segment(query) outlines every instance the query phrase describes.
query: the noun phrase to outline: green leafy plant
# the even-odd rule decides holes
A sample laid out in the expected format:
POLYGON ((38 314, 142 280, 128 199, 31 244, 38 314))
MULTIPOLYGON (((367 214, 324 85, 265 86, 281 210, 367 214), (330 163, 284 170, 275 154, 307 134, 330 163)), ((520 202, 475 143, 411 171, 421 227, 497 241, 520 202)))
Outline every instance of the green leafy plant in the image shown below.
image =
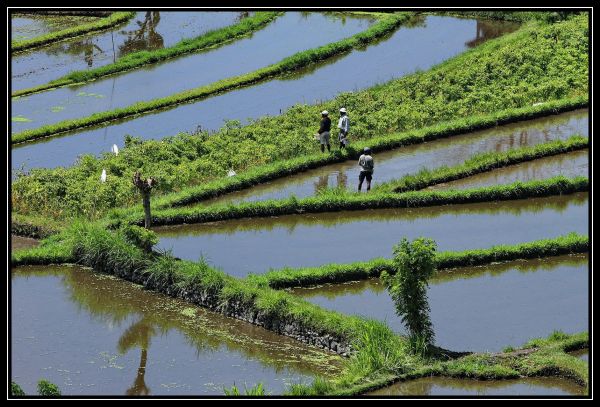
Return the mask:
POLYGON ((38 382, 38 383, 37 387, 39 395, 48 397, 52 397, 61 396, 61 393, 58 387, 58 386, 43 379, 38 382))
POLYGON ((238 387, 234 384, 230 389, 224 388, 223 390, 226 396, 243 396, 241 395, 249 396, 265 396, 265 390, 262 382, 248 389, 244 384, 244 394, 240 393, 238 387))
POLYGON ((433 345, 435 336, 429 314, 430 309, 427 296, 428 280, 435 271, 435 256, 436 244, 432 239, 418 238, 411 242, 404 238, 399 244, 394 247, 394 253, 393 266, 396 274, 391 275, 386 272, 382 273, 381 277, 387 288, 395 304, 396 311, 409 331, 409 343, 414 353, 424 353, 428 346, 433 345))
POLYGON ((21 387, 16 383, 15 382, 11 382, 11 395, 14 396, 25 396, 25 394, 21 387))

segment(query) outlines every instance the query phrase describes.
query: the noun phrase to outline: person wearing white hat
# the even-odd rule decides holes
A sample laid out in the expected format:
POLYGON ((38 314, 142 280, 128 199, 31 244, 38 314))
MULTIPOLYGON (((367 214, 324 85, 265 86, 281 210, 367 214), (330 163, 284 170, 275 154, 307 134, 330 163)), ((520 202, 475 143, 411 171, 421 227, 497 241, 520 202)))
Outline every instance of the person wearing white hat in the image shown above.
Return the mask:
POLYGON ((320 127, 318 131, 319 138, 321 151, 324 152, 326 144, 328 152, 330 152, 330 136, 331 120, 328 116, 328 111, 325 110, 321 112, 322 120, 321 118, 320 127))
POLYGON ((350 126, 350 122, 345 108, 342 108, 339 110, 340 114, 340 118, 338 122, 338 129, 340 129, 340 132, 338 136, 339 143, 339 148, 341 149, 345 148, 348 143, 348 138, 347 140, 348 133, 350 126))

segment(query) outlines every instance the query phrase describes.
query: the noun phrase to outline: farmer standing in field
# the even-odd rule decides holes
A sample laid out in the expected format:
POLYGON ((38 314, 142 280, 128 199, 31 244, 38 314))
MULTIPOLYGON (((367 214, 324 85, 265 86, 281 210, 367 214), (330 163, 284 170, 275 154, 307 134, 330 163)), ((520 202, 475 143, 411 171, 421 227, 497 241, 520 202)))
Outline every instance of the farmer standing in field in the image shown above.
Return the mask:
POLYGON ((320 127, 318 131, 319 138, 321 151, 324 152, 325 146, 326 144, 328 152, 330 152, 330 136, 331 120, 328 116, 328 111, 325 110, 321 112, 322 118, 320 123, 320 127))
POLYGON ((371 151, 369 147, 365 147, 364 152, 359 158, 358 163, 361 168, 359 175, 359 180, 358 191, 361 191, 362 184, 366 177, 367 183, 367 191, 369 191, 371 186, 372 175, 374 170, 374 161, 371 155, 371 151))
POLYGON ((348 143, 347 137, 350 125, 349 116, 348 118, 347 112, 345 108, 340 108, 340 118, 338 124, 338 129, 340 129, 338 138, 339 142, 339 148, 344 149, 348 143))

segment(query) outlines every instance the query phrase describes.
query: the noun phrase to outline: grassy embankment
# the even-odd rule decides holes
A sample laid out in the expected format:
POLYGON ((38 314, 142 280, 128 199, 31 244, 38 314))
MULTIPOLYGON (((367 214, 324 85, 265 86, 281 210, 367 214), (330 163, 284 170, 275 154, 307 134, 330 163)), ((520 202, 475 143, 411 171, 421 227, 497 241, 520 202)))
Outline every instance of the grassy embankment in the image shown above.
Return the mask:
POLYGON ((384 149, 488 126, 587 105, 588 55, 587 19, 579 17, 556 24, 528 23, 516 32, 488 42, 441 64, 426 72, 421 72, 358 92, 343 94, 327 102, 315 105, 296 105, 280 116, 261 118, 244 127, 232 122, 215 134, 181 135, 166 139, 142 142, 130 141, 118 156, 107 154, 100 158, 85 155, 78 164, 67 169, 38 169, 14 181, 12 198, 15 211, 22 214, 37 214, 57 218, 85 215, 91 218, 101 217, 111 208, 136 204, 138 199, 130 186, 130 175, 137 169, 160 180, 157 195, 189 189, 172 202, 190 202, 215 193, 198 187, 211 181, 224 183, 214 189, 217 194, 281 175, 351 157, 339 156, 327 157, 317 156, 312 134, 318 122, 319 112, 324 109, 335 111, 340 106, 347 106, 353 121, 352 141, 355 148, 366 140, 380 141, 378 148, 384 149), (98 177, 104 167, 108 173, 107 183, 99 185, 98 177), (228 168, 234 168, 240 175, 232 180, 225 177, 228 168), (258 171, 245 179, 245 171, 258 171), (281 160, 284 168, 276 166, 281 160))
POLYGON ((280 12, 259 12, 233 25, 209 31, 191 39, 184 39, 170 47, 154 50, 146 50, 134 52, 124 56, 114 63, 87 70, 74 71, 62 77, 42 85, 13 92, 11 97, 17 97, 70 85, 80 84, 107 76, 139 68, 146 65, 153 64, 190 53, 195 52, 222 45, 245 36, 262 28, 271 22, 281 14, 280 12))
MULTIPOLYGON (((213 205, 206 207, 199 206, 156 210, 152 212, 152 224, 156 226, 200 223, 245 218, 267 217, 298 214, 392 208, 417 208, 422 207, 511 200, 569 194, 577 192, 589 191, 589 179, 584 177, 567 178, 562 175, 548 179, 514 183, 503 185, 455 190, 427 191, 413 191, 401 193, 363 193, 349 192, 345 189, 328 189, 313 197, 298 199, 294 196, 286 199, 213 205)), ((137 211, 124 211, 120 210, 111 215, 112 226, 122 223, 143 224, 143 215, 137 211)))
POLYGON ((11 44, 11 52, 20 52, 43 46, 90 33, 104 30, 111 28, 132 18, 136 14, 133 12, 116 12, 108 16, 86 24, 82 24, 75 27, 53 32, 29 39, 20 41, 13 41, 11 44))

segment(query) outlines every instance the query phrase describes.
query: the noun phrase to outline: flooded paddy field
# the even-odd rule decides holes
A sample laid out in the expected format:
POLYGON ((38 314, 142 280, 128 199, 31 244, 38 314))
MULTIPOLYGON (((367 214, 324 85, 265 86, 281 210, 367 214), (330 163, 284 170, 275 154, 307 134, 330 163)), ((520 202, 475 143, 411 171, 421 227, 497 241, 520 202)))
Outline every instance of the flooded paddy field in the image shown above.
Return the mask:
MULTIPOLYGON (((588 255, 573 255, 544 258, 539 260, 523 260, 505 263, 440 271, 429 280, 428 298, 431 309, 430 315, 435 334, 435 344, 446 349, 480 352, 501 352, 505 346, 520 347, 532 338, 549 336, 555 329, 574 334, 588 328, 588 255)), ((385 321, 394 331, 405 334, 406 330, 401 320, 395 313, 394 303, 379 278, 364 281, 327 285, 314 288, 294 289, 290 292, 323 307, 348 314, 354 314, 385 321)))
POLYGON ((74 71, 106 65, 129 53, 142 50, 153 50, 171 46, 183 39, 196 37, 205 32, 231 25, 244 18, 245 14, 240 12, 211 12, 139 11, 131 20, 106 31, 92 33, 69 40, 62 41, 45 47, 14 55, 11 59, 12 91, 41 85, 74 71))
POLYGON ((245 385, 250 388, 262 382, 269 393, 280 394, 292 383, 307 383, 317 374, 330 377, 340 372, 342 361, 339 357, 252 325, 211 312, 182 301, 144 290, 140 286, 86 269, 64 266, 22 267, 11 270, 12 315, 12 380, 18 382, 27 394, 34 394, 37 380, 44 378, 58 385, 64 394, 75 395, 223 395, 223 389, 236 385, 243 390, 245 385))
POLYGON ((421 21, 410 26, 402 27, 389 36, 360 50, 356 50, 285 78, 278 78, 166 110, 123 121, 116 121, 104 126, 83 129, 45 140, 15 146, 12 150, 12 169, 43 167, 49 168, 72 165, 79 155, 87 153, 98 155, 109 150, 114 143, 122 148, 126 134, 146 139, 158 139, 184 132, 193 132, 198 129, 213 131, 223 127, 226 120, 238 120, 243 123, 267 115, 276 115, 299 103, 310 103, 331 98, 340 93, 354 91, 409 74, 418 69, 425 70, 468 49, 470 41, 477 36, 477 20, 432 16, 421 16, 421 21))
POLYGON ((426 236, 435 240, 440 251, 486 248, 500 244, 515 244, 539 239, 556 237, 572 231, 583 234, 588 232, 588 193, 579 193, 570 195, 521 200, 422 208, 352 211, 235 220, 203 224, 155 228, 160 238, 157 248, 172 251, 174 256, 195 261, 204 256, 213 265, 232 275, 243 277, 250 273, 261 274, 272 268, 317 266, 329 263, 346 263, 367 260, 378 257, 391 257, 393 246, 404 237, 410 239, 426 236))
POLYGON ((163 97, 231 77, 247 73, 277 62, 286 57, 304 50, 314 48, 349 37, 368 28, 376 20, 363 18, 351 18, 333 14, 291 12, 284 15, 252 35, 203 52, 192 53, 181 57, 102 79, 78 86, 66 87, 18 98, 12 100, 13 116, 24 116, 32 121, 13 123, 13 133, 69 119, 88 116, 96 112, 128 106, 136 102, 163 97))

